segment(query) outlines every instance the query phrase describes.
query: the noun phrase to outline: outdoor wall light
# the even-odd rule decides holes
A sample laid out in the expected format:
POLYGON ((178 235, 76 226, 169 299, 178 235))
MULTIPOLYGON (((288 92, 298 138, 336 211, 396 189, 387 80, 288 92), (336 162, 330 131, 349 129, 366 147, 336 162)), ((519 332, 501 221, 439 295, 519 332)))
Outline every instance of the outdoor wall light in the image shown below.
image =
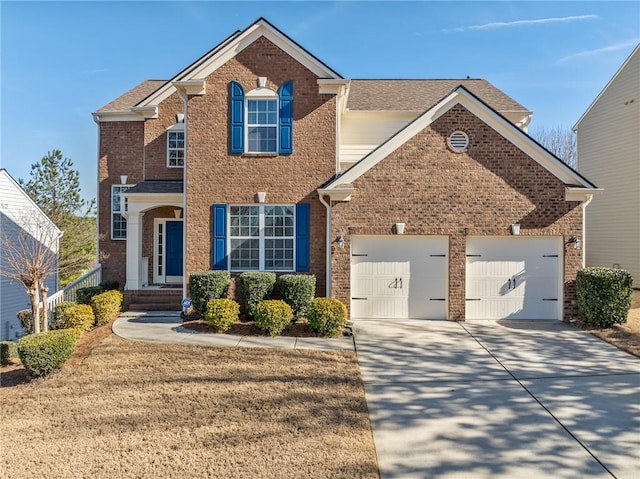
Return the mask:
POLYGON ((336 243, 339 248, 344 248, 345 244, 345 240, 343 235, 339 235, 336 240, 336 243))
POLYGON ((120 175, 120 180, 123 185, 127 183, 128 175, 120 175))
POLYGON ((520 229, 521 225, 519 224, 513 224, 512 223, 511 228, 512 235, 519 235, 520 233, 520 229))
POLYGON ((577 235, 572 235, 569 239, 567 243, 568 244, 573 244, 574 249, 578 249, 580 248, 580 244, 581 242, 577 235))

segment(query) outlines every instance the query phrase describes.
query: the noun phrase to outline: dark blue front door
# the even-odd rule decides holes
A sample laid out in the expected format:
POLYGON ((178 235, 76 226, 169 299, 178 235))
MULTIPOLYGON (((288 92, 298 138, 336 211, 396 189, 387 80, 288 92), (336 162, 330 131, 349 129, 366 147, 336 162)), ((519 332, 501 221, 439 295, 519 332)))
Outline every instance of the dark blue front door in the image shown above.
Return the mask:
POLYGON ((166 221, 166 276, 183 276, 183 221, 166 221))

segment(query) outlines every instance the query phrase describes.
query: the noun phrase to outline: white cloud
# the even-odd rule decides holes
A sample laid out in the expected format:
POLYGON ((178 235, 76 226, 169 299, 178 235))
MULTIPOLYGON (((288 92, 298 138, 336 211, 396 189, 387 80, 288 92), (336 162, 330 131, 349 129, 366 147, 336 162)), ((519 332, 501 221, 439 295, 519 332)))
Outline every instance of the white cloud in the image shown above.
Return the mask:
POLYGON ((485 24, 454 28, 452 29, 442 29, 441 32, 446 33, 453 32, 478 31, 512 27, 539 25, 554 23, 563 23, 586 20, 593 20, 599 18, 596 14, 589 14, 588 15, 584 15, 560 17, 553 17, 540 19, 524 20, 518 20, 507 22, 494 22, 485 24))
POLYGON ((635 46, 640 42, 640 39, 636 39, 624 42, 605 47, 600 48, 596 49, 583 51, 565 56, 556 61, 556 65, 564 63, 572 60, 598 55, 604 53, 611 52, 630 47, 635 46))

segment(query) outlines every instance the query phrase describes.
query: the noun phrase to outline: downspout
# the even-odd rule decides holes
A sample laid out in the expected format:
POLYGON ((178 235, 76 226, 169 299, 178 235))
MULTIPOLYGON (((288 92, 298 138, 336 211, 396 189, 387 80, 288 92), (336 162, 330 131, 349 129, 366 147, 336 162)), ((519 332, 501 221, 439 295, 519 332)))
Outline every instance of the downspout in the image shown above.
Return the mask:
POLYGON ((187 180, 188 158, 188 95, 185 89, 177 89, 178 96, 183 100, 184 128, 184 145, 185 151, 184 155, 183 178, 183 230, 183 279, 182 283, 183 294, 183 298, 187 298, 187 289, 186 250, 187 214, 187 180))
POLYGON ((583 210, 582 221, 582 269, 586 266, 586 213, 586 208, 593 198, 593 194, 589 194, 587 200, 583 202, 582 206, 583 210))
MULTIPOLYGON (((97 113, 92 114, 93 119, 97 126, 97 156, 96 187, 96 196, 97 202, 99 202, 100 194, 100 154, 101 128, 100 119, 97 113)), ((99 250, 100 252, 100 204, 98 203, 96 210, 96 257, 98 264, 101 264, 99 250)), ((101 281, 103 276, 100 276, 101 281)))
POLYGON ((327 211, 326 218, 326 254, 325 252, 326 260, 326 275, 325 296, 329 298, 331 295, 332 290, 331 285, 332 260, 331 255, 331 240, 332 236, 331 231, 331 199, 328 204, 324 199, 323 195, 319 193, 319 199, 321 203, 325 206, 327 211))

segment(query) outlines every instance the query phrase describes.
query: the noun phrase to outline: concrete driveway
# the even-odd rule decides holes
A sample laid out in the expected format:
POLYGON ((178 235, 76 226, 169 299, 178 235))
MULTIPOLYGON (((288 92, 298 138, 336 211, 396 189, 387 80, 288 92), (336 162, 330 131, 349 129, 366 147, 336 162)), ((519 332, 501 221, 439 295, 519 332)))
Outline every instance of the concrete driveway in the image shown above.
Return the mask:
POLYGON ((512 321, 455 323, 443 321, 376 321, 358 321, 354 327, 357 353, 362 372, 382 479, 397 478, 612 478, 640 478, 640 359, 631 356, 584 332, 559 322, 512 321))

